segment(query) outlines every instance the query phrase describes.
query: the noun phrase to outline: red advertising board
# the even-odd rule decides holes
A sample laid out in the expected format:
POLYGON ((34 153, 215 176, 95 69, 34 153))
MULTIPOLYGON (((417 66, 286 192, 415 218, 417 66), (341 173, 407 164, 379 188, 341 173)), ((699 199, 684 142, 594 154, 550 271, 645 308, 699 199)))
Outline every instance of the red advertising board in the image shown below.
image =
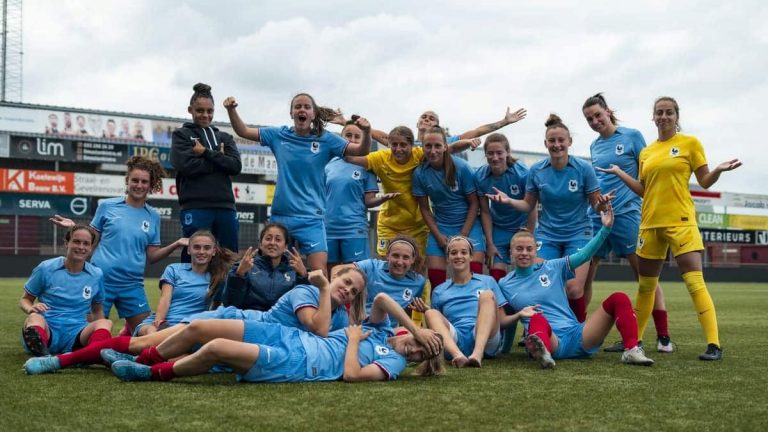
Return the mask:
POLYGON ((9 169, 0 169, 0 191, 5 192, 34 193, 38 193, 60 195, 74 195, 74 173, 37 170, 9 169))

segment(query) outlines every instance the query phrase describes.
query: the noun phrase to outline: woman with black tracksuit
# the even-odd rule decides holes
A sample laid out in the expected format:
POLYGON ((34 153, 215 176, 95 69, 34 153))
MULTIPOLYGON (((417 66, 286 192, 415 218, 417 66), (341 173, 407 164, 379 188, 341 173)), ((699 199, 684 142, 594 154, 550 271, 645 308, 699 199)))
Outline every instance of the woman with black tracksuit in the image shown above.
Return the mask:
MULTIPOLYGON (((206 229, 212 232, 221 246, 237 252, 239 227, 232 188, 231 177, 240 173, 242 167, 239 152, 231 135, 220 131, 212 125, 214 104, 210 86, 198 82, 193 88, 194 92, 188 109, 193 121, 184 123, 182 127, 175 130, 172 136, 171 162, 176 171, 176 184, 181 210, 180 214, 183 236, 187 237, 199 229, 206 229)), ((190 258, 186 250, 182 250, 182 262, 189 262, 190 258)))

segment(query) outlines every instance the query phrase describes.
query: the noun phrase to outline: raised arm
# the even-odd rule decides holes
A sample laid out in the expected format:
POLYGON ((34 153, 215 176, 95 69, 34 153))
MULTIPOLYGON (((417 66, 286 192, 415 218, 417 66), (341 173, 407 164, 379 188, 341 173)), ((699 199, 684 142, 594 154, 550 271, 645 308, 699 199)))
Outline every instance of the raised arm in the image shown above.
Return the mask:
POLYGON ((179 248, 186 247, 188 246, 188 238, 183 237, 178 239, 173 243, 163 247, 159 246, 147 246, 146 251, 148 260, 151 265, 167 257, 174 251, 179 248))
POLYGON ((742 162, 738 159, 733 159, 717 165, 714 170, 710 171, 708 165, 703 165, 694 171, 698 184, 706 190, 717 182, 721 173, 733 170, 741 166, 742 162))
POLYGON ((617 165, 611 164, 609 168, 594 167, 595 170, 601 172, 609 174, 617 175, 628 187, 631 190, 636 194, 641 197, 644 195, 644 184, 640 181, 634 178, 625 172, 617 165))
POLYGON ((330 284, 324 274, 323 270, 314 270, 309 273, 309 280, 311 284, 319 289, 319 303, 317 308, 308 307, 304 307, 296 311, 297 319, 311 332, 322 337, 326 337, 330 331, 332 314, 330 293, 331 291, 330 284))
POLYGON ((366 156, 370 152, 371 144, 371 128, 370 124, 366 118, 360 117, 355 121, 355 125, 363 132, 362 140, 359 144, 349 143, 346 148, 345 155, 354 156, 366 156))
POLYGON ((538 199, 537 194, 527 191, 522 201, 510 198, 506 193, 494 187, 494 194, 487 194, 486 196, 490 199, 496 202, 511 206, 516 210, 523 213, 529 213, 535 210, 538 199))
POLYGON ((253 128, 247 127, 238 114, 236 109, 238 105, 234 97, 230 96, 224 100, 223 104, 227 112, 233 129, 238 136, 254 141, 259 142, 260 138, 259 128, 253 128))
POLYGON ((605 207, 605 211, 601 212, 601 221, 603 225, 599 231, 595 235, 586 245, 575 253, 568 256, 569 264, 571 269, 575 269, 581 265, 591 260, 592 257, 597 251, 609 235, 614 221, 614 216, 611 204, 608 202, 605 207))
POLYGON ((366 192, 364 198, 365 204, 367 208, 377 207, 385 202, 395 198, 401 194, 398 192, 379 194, 375 192, 366 192))
POLYGON ((441 343, 439 337, 434 331, 417 327, 403 308, 388 295, 384 293, 378 293, 374 299, 371 309, 371 313, 369 317, 370 322, 375 323, 383 322, 388 317, 397 321, 411 333, 427 350, 433 354, 439 353, 441 347, 441 343))
POLYGON ((460 139, 467 139, 476 138, 495 131, 501 128, 525 118, 527 112, 523 107, 512 113, 508 106, 506 112, 502 119, 498 121, 480 126, 474 129, 465 132, 460 135, 460 139))

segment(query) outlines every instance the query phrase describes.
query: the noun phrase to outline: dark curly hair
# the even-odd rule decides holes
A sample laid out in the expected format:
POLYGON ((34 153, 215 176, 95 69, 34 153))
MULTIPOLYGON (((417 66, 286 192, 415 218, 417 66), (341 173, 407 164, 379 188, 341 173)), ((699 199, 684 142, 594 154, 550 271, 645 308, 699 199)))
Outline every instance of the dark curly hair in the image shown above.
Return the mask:
POLYGON ((161 165, 157 160, 152 159, 142 156, 132 156, 126 163, 127 167, 126 180, 127 182, 129 174, 134 170, 139 169, 148 172, 150 175, 150 193, 157 193, 162 191, 162 178, 167 176, 167 174, 161 165))

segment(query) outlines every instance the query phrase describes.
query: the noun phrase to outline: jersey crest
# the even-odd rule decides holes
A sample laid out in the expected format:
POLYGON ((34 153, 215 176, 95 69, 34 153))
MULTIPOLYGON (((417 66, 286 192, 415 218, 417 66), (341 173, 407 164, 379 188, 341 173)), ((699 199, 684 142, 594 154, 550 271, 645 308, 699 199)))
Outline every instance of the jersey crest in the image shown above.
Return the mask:
POLYGON ((570 179, 568 183, 568 190, 571 192, 576 192, 578 189, 578 184, 577 180, 573 179, 570 179))
POLYGON ((616 145, 615 149, 615 153, 616 155, 620 155, 624 154, 624 151, 625 149, 623 144, 620 143, 616 145))
POLYGON ((551 285, 551 281, 548 275, 544 274, 543 274, 539 276, 539 281, 542 287, 548 287, 551 285))
POLYGON ((376 353, 381 356, 387 355, 389 352, 389 348, 384 346, 378 345, 376 345, 375 348, 376 353))
POLYGON ((512 184, 514 185, 510 185, 510 194, 514 195, 518 195, 520 192, 519 186, 516 184, 512 184))
POLYGON ((150 222, 146 220, 144 220, 143 222, 142 220, 142 225, 141 227, 143 232, 147 233, 149 231, 150 227, 150 222))
POLYGON ((680 149, 677 147, 672 147, 670 150, 670 156, 675 157, 679 156, 680 154, 680 149))
POLYGON ((319 153, 320 147, 320 143, 316 141, 313 141, 311 144, 310 148, 311 152, 315 154, 319 153))
POLYGON ((412 297, 413 294, 411 289, 409 288, 407 288, 403 290, 403 294, 402 296, 403 300, 407 301, 411 301, 412 297))
POLYGON ((356 180, 360 179, 362 174, 361 173, 359 170, 354 170, 352 173, 352 179, 356 180))
POLYGON ((82 297, 86 300, 90 299, 92 295, 92 287, 89 285, 85 285, 83 288, 82 297))

